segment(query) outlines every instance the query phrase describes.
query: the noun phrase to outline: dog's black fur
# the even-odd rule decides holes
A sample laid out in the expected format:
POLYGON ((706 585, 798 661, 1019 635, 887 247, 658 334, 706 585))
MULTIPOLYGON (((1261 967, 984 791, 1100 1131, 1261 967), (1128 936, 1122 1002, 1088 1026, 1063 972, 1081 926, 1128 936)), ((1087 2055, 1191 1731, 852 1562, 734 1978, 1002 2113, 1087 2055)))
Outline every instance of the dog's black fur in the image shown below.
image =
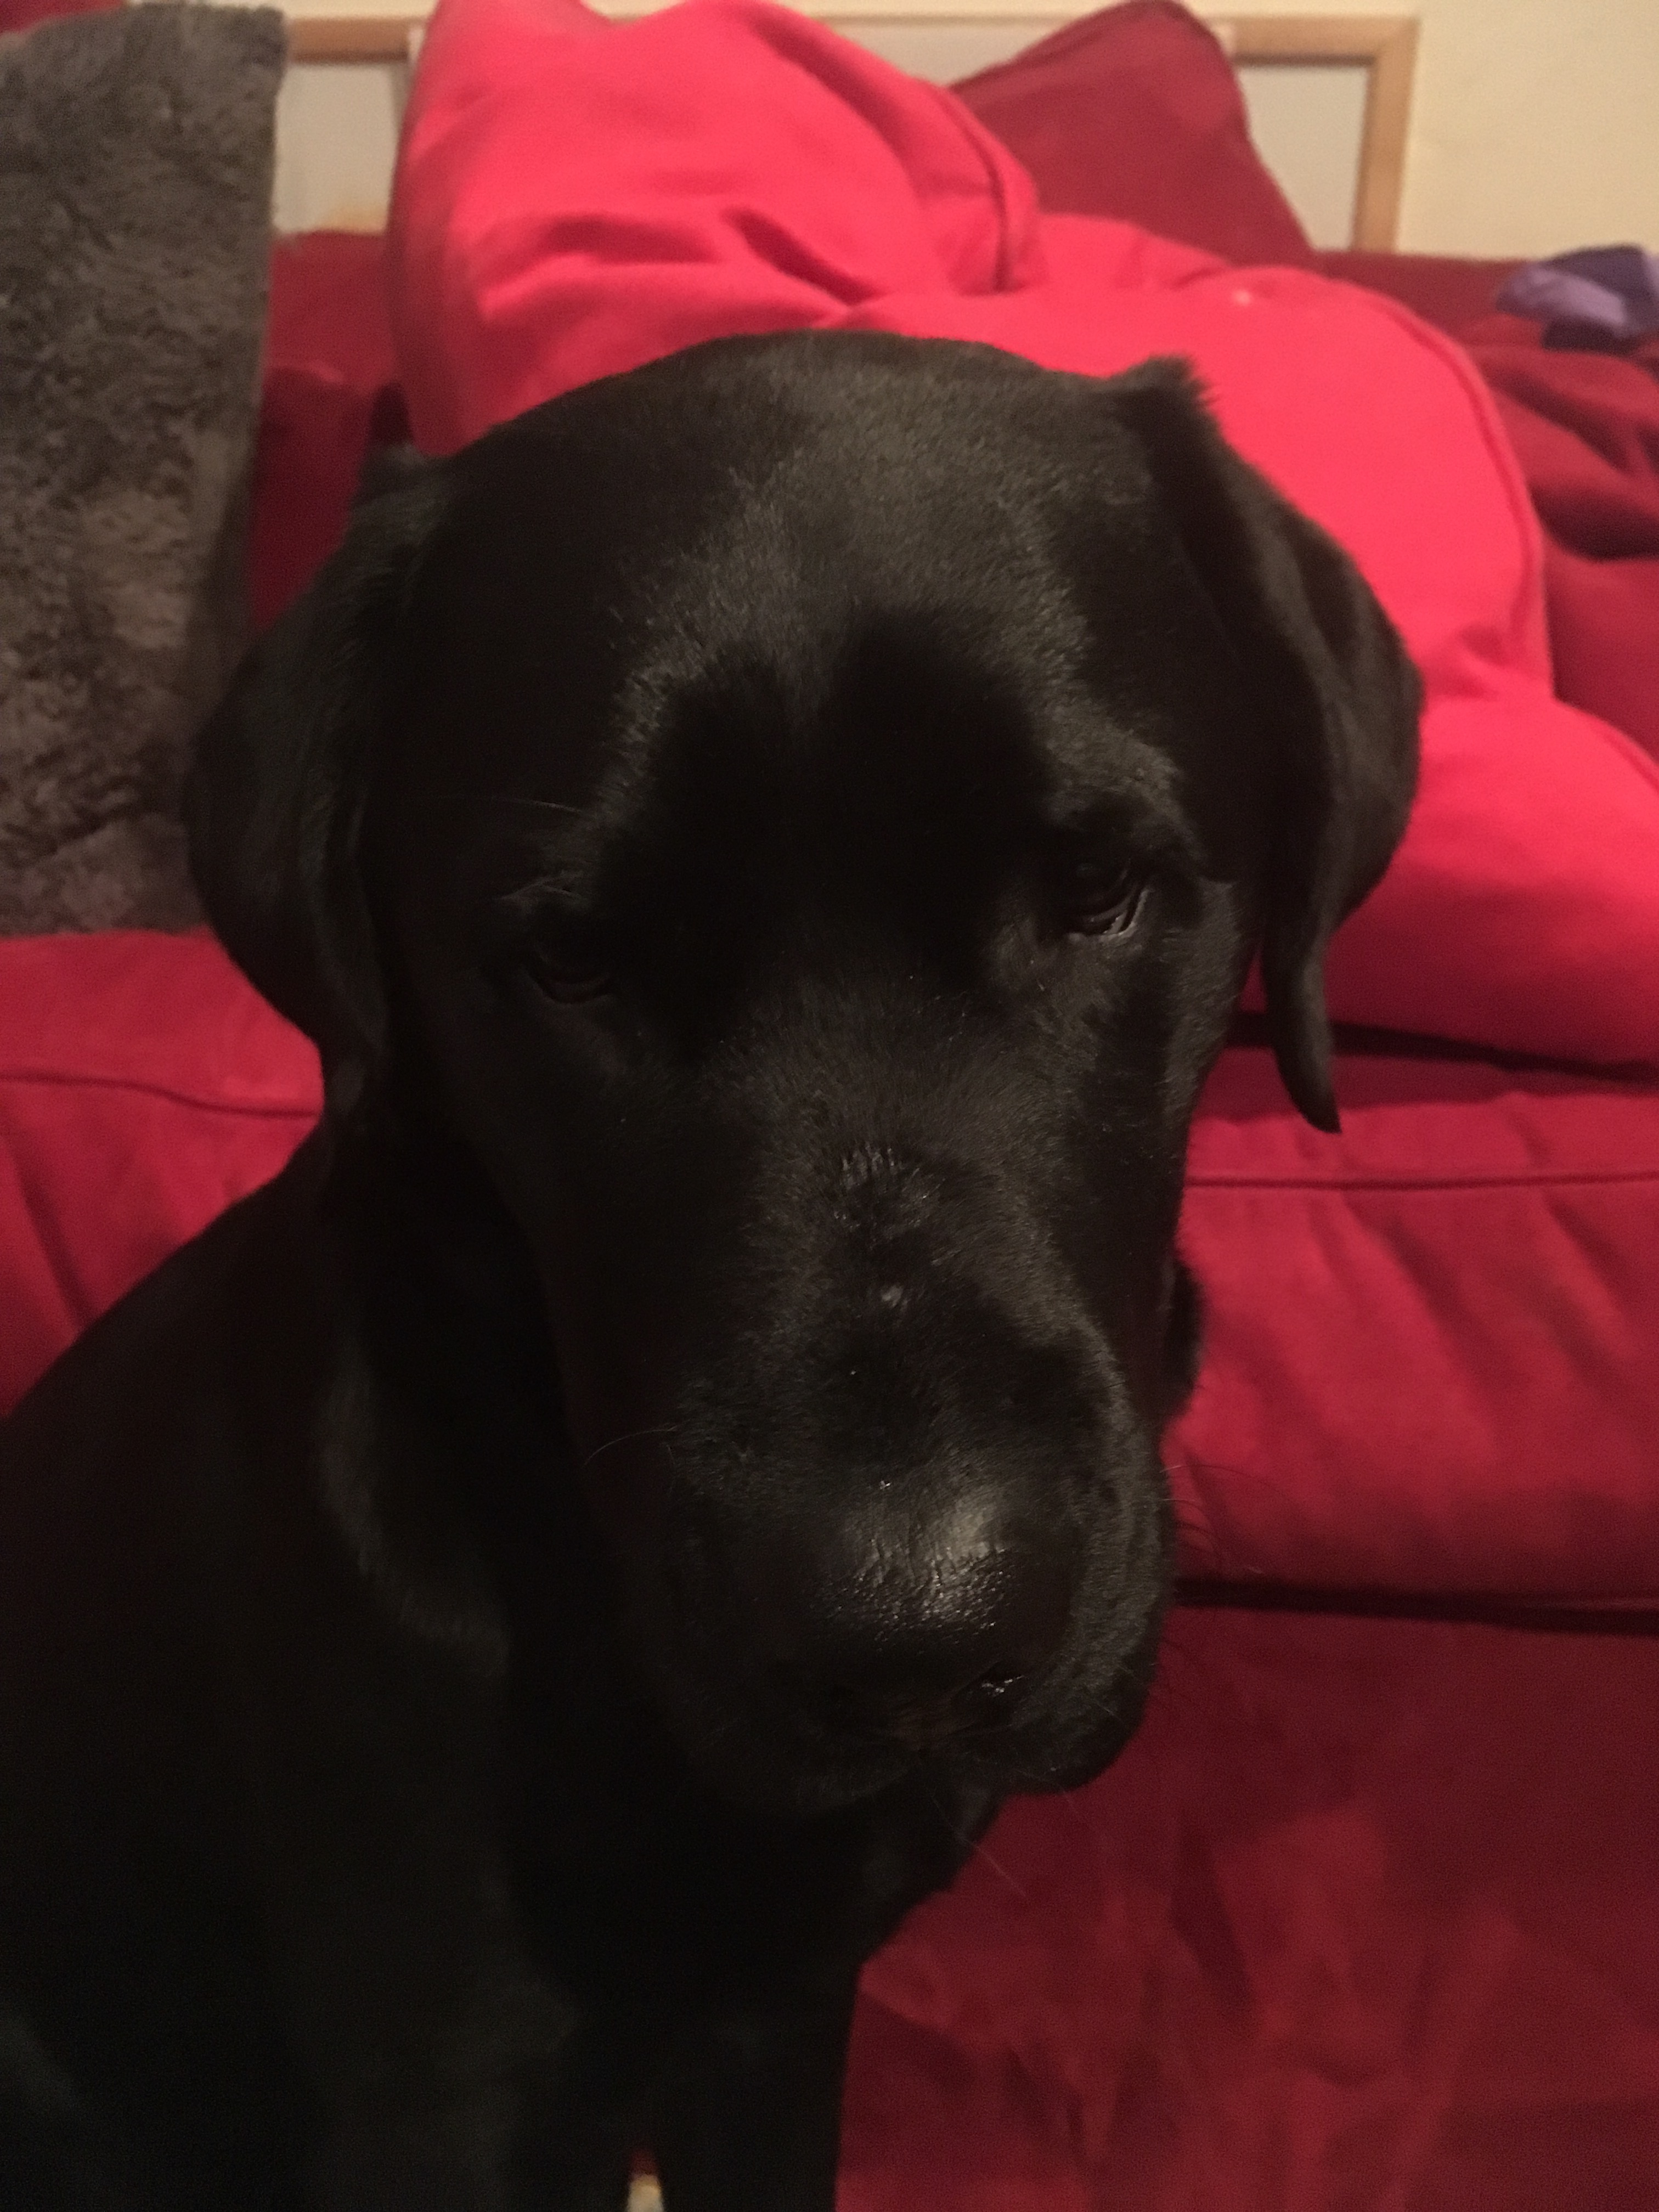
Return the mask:
POLYGON ((229 951, 322 1051, 327 1111, 289 1169, 158 1269, 57 1364, 8 1425, 0 1500, 0 2199, 8 2212, 618 2212, 631 2148, 655 2149, 671 2212, 828 2212, 844 2044, 857 1969, 920 1898, 949 1881, 1005 1796, 1078 1784, 1126 1741, 1151 1678, 1171 1547, 1158 1437, 1194 1373, 1196 1301, 1173 1248, 1189 1115, 1258 949, 1284 1077, 1310 1120, 1334 1127, 1321 963, 1332 929, 1377 879, 1402 830, 1414 777, 1417 679, 1351 562, 1228 450, 1175 364, 1096 383, 959 344, 834 335, 720 343, 562 398, 368 501, 312 591, 254 651, 201 742, 190 800, 195 870, 229 951))

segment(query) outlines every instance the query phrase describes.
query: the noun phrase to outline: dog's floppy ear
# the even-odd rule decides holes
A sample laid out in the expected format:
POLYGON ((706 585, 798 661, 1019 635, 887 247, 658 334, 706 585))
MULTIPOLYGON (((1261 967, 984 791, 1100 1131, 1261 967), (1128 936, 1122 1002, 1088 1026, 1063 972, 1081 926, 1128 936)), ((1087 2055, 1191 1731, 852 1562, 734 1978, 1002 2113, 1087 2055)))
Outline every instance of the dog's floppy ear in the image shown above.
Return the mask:
POLYGON ((247 653, 226 696, 198 734, 185 796, 191 867, 205 909, 226 949, 259 992, 319 1046, 329 1106, 337 1115, 354 1103, 386 1048, 386 1011, 380 962, 357 857, 370 758, 389 710, 400 629, 413 571, 440 509, 436 468, 403 469, 395 488, 357 507, 343 544, 310 586, 247 653))
POLYGON ((1223 441, 1184 362, 1156 360, 1110 383, 1115 412, 1137 434, 1189 562, 1235 651, 1273 779, 1261 959, 1271 1036, 1282 1077, 1294 1103, 1315 1127, 1337 1129, 1322 963, 1333 931, 1378 882, 1402 835, 1415 789, 1421 683, 1391 623, 1353 562, 1324 531, 1299 514, 1223 441))

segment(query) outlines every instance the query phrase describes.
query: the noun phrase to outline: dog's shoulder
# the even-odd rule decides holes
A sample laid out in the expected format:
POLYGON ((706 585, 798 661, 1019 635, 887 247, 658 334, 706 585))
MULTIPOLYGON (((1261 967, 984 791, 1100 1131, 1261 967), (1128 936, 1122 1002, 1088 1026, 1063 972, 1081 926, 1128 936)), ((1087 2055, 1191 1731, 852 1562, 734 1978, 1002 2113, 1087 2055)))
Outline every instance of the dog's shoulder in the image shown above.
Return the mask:
POLYGON ((274 1181, 230 1207, 94 1322, 0 1425, 0 1705, 51 1710, 84 1693, 100 1703, 164 1664, 168 1648, 188 1674, 181 1637, 214 1636, 210 1620, 247 1550, 246 1527, 282 1477, 326 1389, 328 1317, 319 1310, 307 1184, 311 1164, 302 1156, 274 1181), (53 1675, 58 1657, 80 1684, 53 1675))
POLYGON ((244 1380, 270 1372, 272 1363, 302 1359, 307 1331, 284 1295, 305 1272, 312 1164, 305 1149, 280 1176, 230 1206, 143 1279, 92 1323, 46 1371, 0 1428, 0 1462, 6 1473, 0 1511, 15 1506, 34 1479, 98 1482, 100 1466, 127 1488, 141 1478, 133 1455, 151 1451, 176 1461, 244 1380))

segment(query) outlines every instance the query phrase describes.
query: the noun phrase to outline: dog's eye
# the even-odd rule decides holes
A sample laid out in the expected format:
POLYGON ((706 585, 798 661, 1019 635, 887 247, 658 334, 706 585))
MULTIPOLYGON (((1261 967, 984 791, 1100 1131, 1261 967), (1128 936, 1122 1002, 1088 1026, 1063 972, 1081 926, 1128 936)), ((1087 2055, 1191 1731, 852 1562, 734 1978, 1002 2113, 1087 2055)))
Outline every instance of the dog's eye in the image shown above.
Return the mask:
POLYGON ((1084 859, 1074 862, 1068 872, 1063 890, 1064 927, 1070 933, 1097 937, 1125 935, 1134 927, 1146 900, 1147 882, 1122 863, 1084 859))
POLYGON ((526 975, 546 997, 562 1003, 580 1003, 606 995, 613 984, 605 948, 593 923, 586 916, 564 909, 544 910, 519 949, 519 962, 526 975))

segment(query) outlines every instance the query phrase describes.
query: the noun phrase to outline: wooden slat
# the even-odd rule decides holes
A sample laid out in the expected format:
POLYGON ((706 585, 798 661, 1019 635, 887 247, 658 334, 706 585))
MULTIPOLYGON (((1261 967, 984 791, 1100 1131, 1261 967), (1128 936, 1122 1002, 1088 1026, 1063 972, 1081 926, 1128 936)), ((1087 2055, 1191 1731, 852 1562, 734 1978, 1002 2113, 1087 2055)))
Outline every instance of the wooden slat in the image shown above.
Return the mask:
POLYGON ((1364 66, 1367 77, 1351 244, 1358 247, 1390 251, 1395 245, 1407 139, 1418 34, 1416 18, 1395 16, 1317 17, 1242 17, 1211 20, 1236 64, 1301 66, 1364 66))
POLYGON ((1353 238, 1356 247, 1391 251, 1396 242, 1407 142, 1419 27, 1415 19, 1403 19, 1379 52, 1370 70, 1362 137, 1353 238))
POLYGON ((1235 60, 1255 63, 1373 65, 1403 26, 1414 28, 1414 19, 1395 16, 1241 16, 1205 18, 1235 60))
POLYGON ((424 27, 425 15, 408 16, 295 16, 289 22, 289 58, 300 64, 380 64, 405 62, 410 58, 411 34, 424 27))

